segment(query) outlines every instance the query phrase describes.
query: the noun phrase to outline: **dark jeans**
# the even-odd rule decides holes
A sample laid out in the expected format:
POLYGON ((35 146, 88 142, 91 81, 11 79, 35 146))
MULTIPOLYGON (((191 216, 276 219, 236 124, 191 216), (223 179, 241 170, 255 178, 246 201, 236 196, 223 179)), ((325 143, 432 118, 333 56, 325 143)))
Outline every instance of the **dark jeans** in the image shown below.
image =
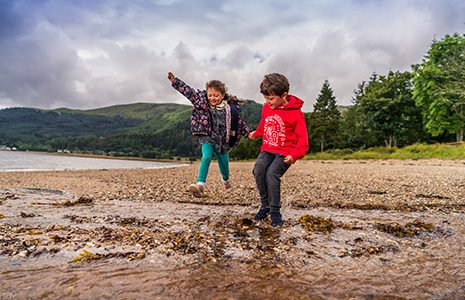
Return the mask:
POLYGON ((262 207, 269 207, 271 212, 279 212, 281 206, 280 195, 280 190, 281 178, 291 165, 285 164, 283 155, 266 152, 261 152, 256 160, 253 171, 260 197, 262 207))

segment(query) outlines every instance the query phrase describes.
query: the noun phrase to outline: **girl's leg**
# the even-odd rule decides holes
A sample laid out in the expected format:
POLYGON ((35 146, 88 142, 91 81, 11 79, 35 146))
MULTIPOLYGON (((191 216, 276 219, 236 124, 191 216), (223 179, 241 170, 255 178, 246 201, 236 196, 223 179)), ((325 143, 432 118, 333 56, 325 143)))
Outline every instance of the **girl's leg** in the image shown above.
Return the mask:
POLYGON ((199 170, 197 179, 198 183, 202 183, 205 184, 206 182, 210 164, 213 156, 214 150, 213 146, 210 144, 202 144, 201 147, 202 152, 202 156, 199 170))
POLYGON ((215 152, 218 162, 219 167, 223 182, 225 182, 229 180, 230 173, 229 168, 229 154, 227 153, 222 154, 215 152))

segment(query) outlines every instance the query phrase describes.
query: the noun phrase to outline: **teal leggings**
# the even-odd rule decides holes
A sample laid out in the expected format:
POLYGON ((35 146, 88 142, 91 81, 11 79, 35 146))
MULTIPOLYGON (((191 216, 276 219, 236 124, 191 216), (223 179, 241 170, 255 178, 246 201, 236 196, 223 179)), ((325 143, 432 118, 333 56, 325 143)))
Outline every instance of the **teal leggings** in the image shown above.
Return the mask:
POLYGON ((206 179, 208 174, 210 164, 214 153, 217 158, 220 171, 223 181, 229 180, 229 153, 220 154, 214 150, 213 145, 209 144, 201 144, 202 156, 197 180, 202 183, 206 183, 206 179))

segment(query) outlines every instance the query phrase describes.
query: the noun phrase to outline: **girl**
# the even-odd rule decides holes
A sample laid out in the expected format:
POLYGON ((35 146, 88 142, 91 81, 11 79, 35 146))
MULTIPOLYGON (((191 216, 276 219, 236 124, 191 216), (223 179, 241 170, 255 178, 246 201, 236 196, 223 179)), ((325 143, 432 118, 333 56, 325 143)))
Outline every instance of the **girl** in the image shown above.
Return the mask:
POLYGON ((224 187, 227 189, 231 187, 229 179, 229 152, 239 141, 241 136, 248 137, 249 129, 243 117, 239 104, 239 99, 226 93, 227 91, 225 84, 217 80, 212 80, 206 83, 206 90, 198 90, 192 88, 169 72, 168 77, 173 87, 192 102, 191 128, 192 134, 199 137, 199 141, 201 145, 202 156, 196 184, 190 184, 189 191, 196 197, 203 197, 207 177, 209 168, 213 155, 216 155, 224 187))

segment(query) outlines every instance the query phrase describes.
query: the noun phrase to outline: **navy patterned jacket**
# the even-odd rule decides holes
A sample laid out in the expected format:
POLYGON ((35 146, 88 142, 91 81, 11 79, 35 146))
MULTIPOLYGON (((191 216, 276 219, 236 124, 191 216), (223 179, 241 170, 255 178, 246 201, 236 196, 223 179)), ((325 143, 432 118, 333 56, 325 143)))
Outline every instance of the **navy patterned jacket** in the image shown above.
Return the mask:
MULTIPOLYGON (((192 108, 191 125, 191 131, 193 135, 211 135, 212 133, 211 119, 208 102, 207 93, 205 90, 200 90, 192 88, 178 78, 177 78, 172 82, 172 86, 184 96, 193 104, 192 108)), ((226 106, 226 126, 227 130, 226 135, 226 140, 231 148, 237 144, 242 136, 247 137, 249 129, 244 119, 239 104, 232 102, 226 106)))

